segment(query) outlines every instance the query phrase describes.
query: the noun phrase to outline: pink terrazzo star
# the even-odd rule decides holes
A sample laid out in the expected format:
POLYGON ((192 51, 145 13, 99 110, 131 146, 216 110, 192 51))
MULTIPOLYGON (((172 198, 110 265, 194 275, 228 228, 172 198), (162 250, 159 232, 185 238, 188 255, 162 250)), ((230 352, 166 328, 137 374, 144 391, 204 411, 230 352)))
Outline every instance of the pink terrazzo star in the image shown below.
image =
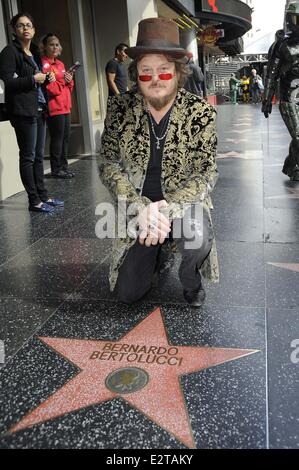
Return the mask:
POLYGON ((292 271, 297 272, 299 272, 299 264, 293 263, 269 263, 267 264, 272 265, 276 267, 292 271))
POLYGON ((291 194, 277 195, 272 196, 268 196, 264 199, 299 199, 299 189, 295 189, 287 188, 290 193, 291 194))
POLYGON ((261 160, 262 158, 262 152, 260 151, 246 151, 243 153, 236 152, 234 151, 229 151, 231 152, 222 153, 218 153, 216 157, 217 160, 222 160, 234 158, 238 159, 247 160, 261 160))
POLYGON ((181 376, 192 373, 258 352, 257 350, 200 347, 174 346, 169 344, 160 309, 158 308, 127 334, 117 341, 103 341, 60 338, 38 338, 46 345, 80 368, 80 372, 39 406, 10 429, 11 434, 74 411, 120 397, 174 436, 188 447, 194 448, 195 444, 180 380, 181 376), (138 368, 146 372, 149 378, 148 382, 140 389, 132 393, 115 393, 108 389, 106 383, 107 378, 114 371, 125 369, 129 370, 129 374, 123 373, 123 377, 130 378, 130 368, 138 368))
POLYGON ((248 142, 248 139, 235 139, 227 138, 226 137, 225 142, 230 143, 238 144, 241 143, 248 142))

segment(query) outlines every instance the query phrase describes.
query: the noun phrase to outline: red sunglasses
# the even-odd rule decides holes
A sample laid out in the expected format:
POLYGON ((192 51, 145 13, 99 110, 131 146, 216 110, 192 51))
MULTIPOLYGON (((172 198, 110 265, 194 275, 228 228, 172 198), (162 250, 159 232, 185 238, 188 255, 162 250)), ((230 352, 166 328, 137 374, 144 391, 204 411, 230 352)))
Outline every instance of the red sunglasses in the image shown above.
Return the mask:
MULTIPOLYGON (((173 74, 169 73, 162 73, 157 75, 160 80, 171 80, 174 76, 173 74)), ((153 75, 147 74, 145 75, 139 75, 139 80, 143 82, 147 82, 152 80, 153 79, 153 75)))

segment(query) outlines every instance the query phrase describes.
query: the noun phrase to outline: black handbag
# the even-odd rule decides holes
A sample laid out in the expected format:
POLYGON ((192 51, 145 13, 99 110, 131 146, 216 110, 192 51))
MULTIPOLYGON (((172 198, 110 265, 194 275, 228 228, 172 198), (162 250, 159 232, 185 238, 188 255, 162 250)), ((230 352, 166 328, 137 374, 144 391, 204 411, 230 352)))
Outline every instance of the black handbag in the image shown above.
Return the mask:
POLYGON ((9 121, 9 116, 6 109, 5 103, 0 103, 0 122, 7 121, 9 121))

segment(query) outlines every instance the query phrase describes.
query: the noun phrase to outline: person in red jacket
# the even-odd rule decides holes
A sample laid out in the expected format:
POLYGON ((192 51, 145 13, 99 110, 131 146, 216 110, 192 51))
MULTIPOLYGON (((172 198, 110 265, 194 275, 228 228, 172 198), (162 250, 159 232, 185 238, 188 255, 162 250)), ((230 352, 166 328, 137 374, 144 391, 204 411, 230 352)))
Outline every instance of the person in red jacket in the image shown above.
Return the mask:
POLYGON ((70 178, 76 175, 68 169, 68 152, 70 132, 70 116, 72 104, 71 94, 74 87, 73 75, 67 72, 64 63, 57 59, 60 56, 62 49, 59 39, 53 33, 49 33, 42 39, 43 54, 42 58, 43 72, 48 74, 52 72, 55 76, 55 80, 50 83, 48 82, 46 86, 48 97, 48 109, 49 115, 47 121, 48 127, 50 134, 50 151, 51 173, 52 177, 65 179, 70 178))

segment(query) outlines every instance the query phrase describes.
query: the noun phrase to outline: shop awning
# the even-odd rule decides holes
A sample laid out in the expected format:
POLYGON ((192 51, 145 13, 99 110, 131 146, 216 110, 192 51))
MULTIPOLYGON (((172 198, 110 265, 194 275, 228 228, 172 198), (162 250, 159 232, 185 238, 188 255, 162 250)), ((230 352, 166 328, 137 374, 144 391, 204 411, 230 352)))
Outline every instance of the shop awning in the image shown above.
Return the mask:
POLYGON ((225 38, 221 42, 221 44, 232 41, 243 36, 246 32, 250 30, 252 26, 252 10, 248 5, 239 0, 195 0, 195 17, 200 19, 201 25, 208 25, 212 24, 218 27, 225 30, 225 38))

